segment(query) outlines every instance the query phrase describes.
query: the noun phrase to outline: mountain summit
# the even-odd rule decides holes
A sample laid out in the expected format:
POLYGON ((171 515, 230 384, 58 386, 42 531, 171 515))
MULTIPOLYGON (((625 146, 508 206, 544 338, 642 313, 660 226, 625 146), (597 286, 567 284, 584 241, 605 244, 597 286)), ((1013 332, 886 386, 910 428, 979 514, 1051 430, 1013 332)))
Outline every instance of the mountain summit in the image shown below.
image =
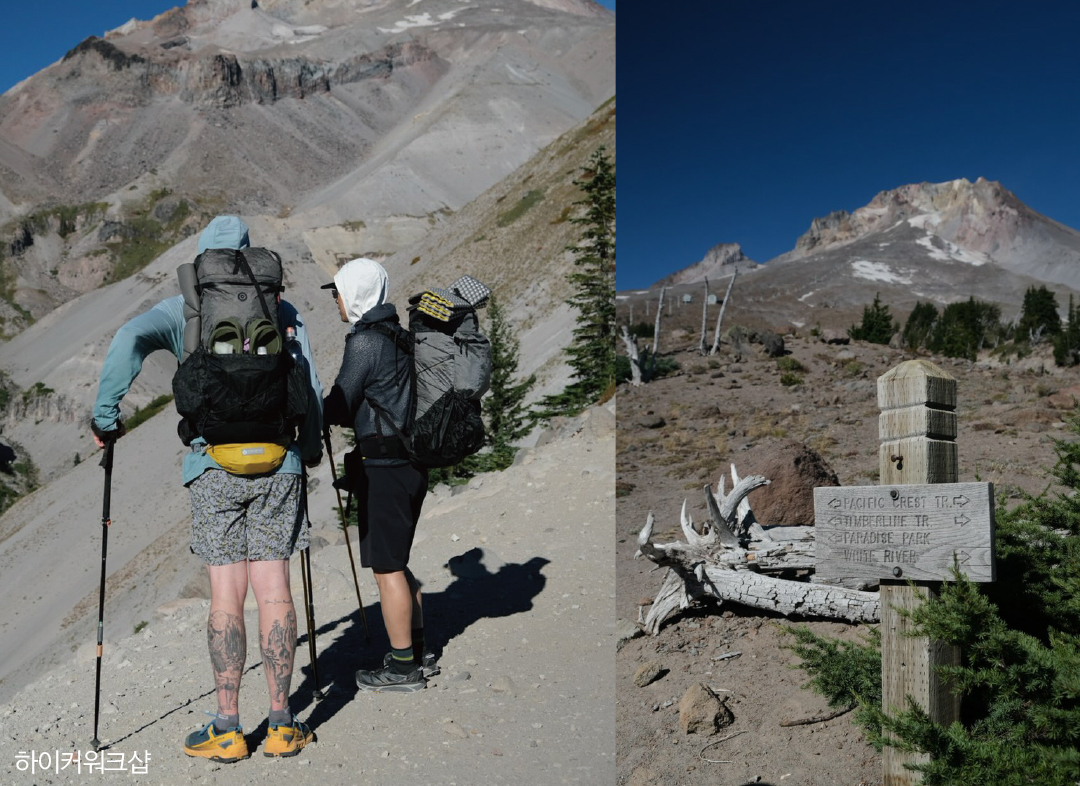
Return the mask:
POLYGON ((1032 210, 998 182, 979 177, 974 183, 962 178, 942 183, 920 183, 880 192, 869 204, 850 213, 841 210, 813 220, 810 228, 797 242, 795 248, 775 261, 798 260, 834 251, 874 236, 881 236, 882 242, 888 242, 887 234, 906 225, 921 234, 914 240, 933 259, 978 265, 990 263, 1017 274, 1030 276, 1041 281, 1080 288, 1080 234, 1032 210))
MULTIPOLYGON (((1011 319, 1019 313, 1024 293, 1031 286, 1048 285, 1057 295, 1059 306, 1066 307, 1070 293, 1080 292, 1080 233, 1032 210, 1002 184, 979 177, 974 183, 964 178, 940 183, 910 184, 878 193, 868 204, 851 212, 839 210, 814 220, 792 250, 748 271, 753 273, 739 279, 733 293, 731 319, 779 329, 785 325, 845 328, 858 321, 862 310, 878 294, 901 321, 918 300, 942 306, 971 297, 1001 305, 1004 318, 1011 319)), ((742 251, 736 244, 721 244, 702 261, 660 280, 659 284, 690 286, 691 281, 700 281, 710 259, 742 251)))

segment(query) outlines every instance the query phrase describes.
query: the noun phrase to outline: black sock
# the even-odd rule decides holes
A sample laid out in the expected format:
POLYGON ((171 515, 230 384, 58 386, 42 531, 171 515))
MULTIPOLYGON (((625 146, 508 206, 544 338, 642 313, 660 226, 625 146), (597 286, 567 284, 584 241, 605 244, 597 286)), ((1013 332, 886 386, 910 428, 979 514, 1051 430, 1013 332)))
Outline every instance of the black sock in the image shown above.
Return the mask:
POLYGON ((390 666, 392 670, 399 674, 406 674, 411 672, 417 667, 413 657, 413 652, 411 648, 405 649, 397 649, 392 647, 391 652, 390 666))
POLYGON ((239 715, 226 715, 219 712, 215 717, 213 723, 215 733, 220 734, 239 726, 239 715))
POLYGON ((268 726, 292 726, 292 715, 289 709, 277 710, 269 710, 268 726))
POLYGON ((422 663, 425 648, 424 631, 423 627, 415 628, 411 631, 412 635, 412 649, 414 660, 419 663, 422 663))

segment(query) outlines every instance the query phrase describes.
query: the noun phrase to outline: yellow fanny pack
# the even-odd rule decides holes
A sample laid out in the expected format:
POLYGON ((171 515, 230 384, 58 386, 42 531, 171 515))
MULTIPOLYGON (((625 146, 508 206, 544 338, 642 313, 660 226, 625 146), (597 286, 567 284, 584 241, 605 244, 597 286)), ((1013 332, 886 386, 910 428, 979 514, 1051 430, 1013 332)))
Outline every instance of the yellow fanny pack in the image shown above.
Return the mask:
POLYGON ((256 475, 270 472, 282 466, 288 447, 274 443, 229 443, 215 445, 208 447, 206 453, 226 471, 238 475, 256 475))

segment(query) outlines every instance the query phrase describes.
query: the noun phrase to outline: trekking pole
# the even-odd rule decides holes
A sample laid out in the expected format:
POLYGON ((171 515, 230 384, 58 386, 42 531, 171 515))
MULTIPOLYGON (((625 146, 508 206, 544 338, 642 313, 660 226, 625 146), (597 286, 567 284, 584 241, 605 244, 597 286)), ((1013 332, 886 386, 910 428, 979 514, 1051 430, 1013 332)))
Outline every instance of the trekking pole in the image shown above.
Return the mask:
MULTIPOLYGON (((314 684, 313 696, 316 701, 324 697, 320 689, 317 665, 316 642, 316 633, 314 619, 313 588, 310 561, 310 546, 301 551, 300 559, 304 597, 305 614, 307 623, 309 656, 314 684)), ((308 510, 307 483, 307 476, 306 467, 302 471, 302 490, 305 514, 310 526, 310 516, 308 510)))
POLYGON ((370 644, 371 638, 363 602, 361 598, 355 564, 347 529, 347 523, 341 498, 340 490, 337 483, 338 479, 336 470, 336 466, 332 450, 329 432, 327 431, 323 434, 331 470, 333 483, 342 524, 342 528, 346 538, 346 543, 358 602, 365 633, 366 641, 370 644))
POLYGON ((98 731, 100 712, 100 688, 103 647, 103 620, 106 577, 106 565, 108 534, 110 524, 111 478, 112 473, 114 440, 106 441, 104 454, 100 464, 105 470, 102 523, 101 574, 99 592, 99 608, 97 634, 94 717, 94 735, 92 742, 95 752, 100 750, 101 744, 98 738, 98 731))

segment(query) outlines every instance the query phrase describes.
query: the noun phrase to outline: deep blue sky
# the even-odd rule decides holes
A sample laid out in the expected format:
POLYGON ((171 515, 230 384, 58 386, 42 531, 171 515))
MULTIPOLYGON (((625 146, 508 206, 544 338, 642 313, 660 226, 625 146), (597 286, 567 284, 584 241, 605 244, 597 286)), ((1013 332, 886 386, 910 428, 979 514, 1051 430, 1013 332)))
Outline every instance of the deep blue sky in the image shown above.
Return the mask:
MULTIPOLYGON (((58 60, 68 51, 90 35, 102 36, 105 31, 118 27, 132 18, 147 20, 171 8, 184 5, 186 0, 30 0, 19 0, 5 4, 4 25, 0 27, 0 94, 18 82, 58 60)), ((616 0, 599 0, 600 4, 615 10, 616 0)))
POLYGON ((909 183, 983 177, 999 181, 1033 209, 1080 230, 1080 6, 1062 2, 906 2, 698 1, 648 4, 649 13, 623 17, 620 68, 622 127, 618 289, 642 288, 700 259, 718 242, 739 242, 748 257, 763 262, 791 249, 814 217, 864 206, 879 192, 909 183))

